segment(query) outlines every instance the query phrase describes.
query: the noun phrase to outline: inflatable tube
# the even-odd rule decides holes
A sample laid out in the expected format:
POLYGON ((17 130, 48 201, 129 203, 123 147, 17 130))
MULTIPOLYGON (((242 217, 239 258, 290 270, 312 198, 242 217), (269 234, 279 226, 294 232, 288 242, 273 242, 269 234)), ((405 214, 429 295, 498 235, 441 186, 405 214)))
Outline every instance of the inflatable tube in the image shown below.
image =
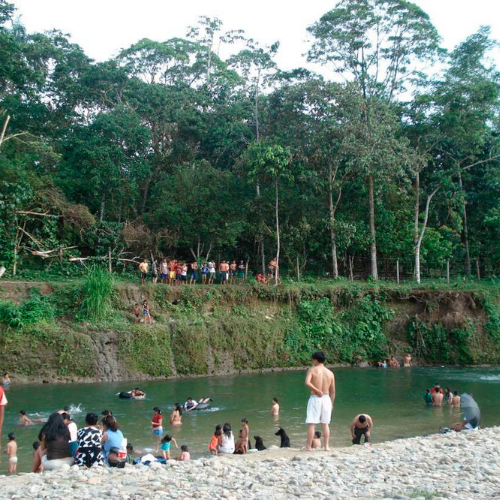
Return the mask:
POLYGON ((197 407, 192 411, 201 410, 207 410, 211 409, 211 404, 209 403, 201 403, 197 405, 197 407))
POLYGON ((123 391, 118 394, 118 397, 121 399, 130 399, 132 398, 130 390, 129 392, 127 392, 123 391))

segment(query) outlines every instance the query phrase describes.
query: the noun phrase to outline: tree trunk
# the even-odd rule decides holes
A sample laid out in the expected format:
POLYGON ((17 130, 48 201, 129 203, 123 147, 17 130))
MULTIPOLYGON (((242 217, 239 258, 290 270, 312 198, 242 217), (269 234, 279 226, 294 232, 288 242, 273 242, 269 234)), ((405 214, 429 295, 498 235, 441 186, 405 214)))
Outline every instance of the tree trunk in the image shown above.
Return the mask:
POLYGON ((277 177, 275 183, 275 206, 276 228, 277 246, 276 253, 276 257, 275 280, 275 285, 278 285, 279 281, 279 271, 280 263, 279 265, 280 251, 280 237, 279 214, 279 185, 277 177))
POLYGON ((262 269, 262 273, 264 277, 266 275, 266 271, 265 252, 265 245, 263 236, 261 236, 261 255, 262 269))
POLYGON ((438 186, 427 198, 424 219, 422 228, 420 234, 418 234, 418 226, 417 229, 417 233, 418 237, 415 246, 415 279, 420 286, 421 280, 420 255, 421 244, 425 233, 429 215, 430 206, 432 199, 439 189, 438 186))
POLYGON ((7 116, 4 122, 1 133, 0 134, 0 148, 1 148, 5 135, 10 119, 10 115, 7 115, 7 116))
POLYGON ((101 202, 100 215, 99 221, 102 223, 103 221, 105 209, 105 194, 103 193, 101 198, 101 202))
MULTIPOLYGON (((419 208, 420 200, 420 178, 419 173, 417 171, 415 181, 415 195, 414 218, 414 245, 416 249, 419 233, 419 226, 420 206, 419 208)), ((416 267, 415 265, 414 273, 414 277, 416 280, 416 267)))
POLYGON ((463 234, 464 242, 466 253, 466 272, 469 277, 471 274, 471 260, 469 244, 468 231, 468 226, 466 204, 465 196, 466 194, 463 188, 462 174, 459 171, 459 185, 462 191, 464 191, 464 196, 463 219, 463 234))
POLYGON ((332 265, 332 269, 333 279, 338 279, 339 275, 338 268, 338 264, 336 244, 335 219, 336 206, 334 205, 333 198, 333 176, 332 167, 330 163, 329 170, 329 201, 330 223, 331 249, 332 265))
POLYGON ((369 175, 369 219, 371 242, 370 248, 371 266, 371 275, 373 279, 378 280, 377 252, 376 243, 375 213, 374 190, 374 180, 373 175, 369 175))

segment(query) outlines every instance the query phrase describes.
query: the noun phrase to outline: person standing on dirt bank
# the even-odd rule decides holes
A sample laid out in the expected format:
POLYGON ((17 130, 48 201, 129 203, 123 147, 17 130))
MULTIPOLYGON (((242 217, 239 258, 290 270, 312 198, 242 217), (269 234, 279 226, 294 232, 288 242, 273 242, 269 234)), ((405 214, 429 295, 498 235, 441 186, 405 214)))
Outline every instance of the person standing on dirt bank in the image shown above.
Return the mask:
POLYGON ((305 381, 305 385, 310 391, 311 395, 307 407, 307 413, 306 424, 308 425, 306 451, 312 451, 312 442, 314 438, 316 425, 321 424, 323 435, 325 452, 329 450, 329 443, 330 431, 329 426, 335 398, 335 378, 333 373, 324 366, 325 356, 322 351, 318 351, 312 354, 313 367, 308 370, 305 381))
POLYGON ((145 285, 148 273, 149 268, 149 264, 145 258, 139 265, 140 276, 142 285, 145 285))

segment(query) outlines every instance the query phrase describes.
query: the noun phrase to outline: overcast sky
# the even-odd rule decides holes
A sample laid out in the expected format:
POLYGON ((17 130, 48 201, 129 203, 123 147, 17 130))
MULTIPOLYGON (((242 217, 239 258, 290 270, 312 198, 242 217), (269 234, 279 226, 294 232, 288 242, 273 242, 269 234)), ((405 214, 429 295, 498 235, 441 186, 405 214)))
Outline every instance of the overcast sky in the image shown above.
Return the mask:
MULTIPOLYGON (((172 37, 185 36, 187 27, 196 23, 198 16, 203 15, 220 18, 224 23, 224 30, 245 29, 246 35, 264 44, 280 40, 281 46, 276 62, 283 70, 305 65, 305 60, 302 56, 308 48, 306 28, 336 5, 336 0, 253 0, 244 2, 240 0, 32 0, 11 0, 16 6, 22 22, 29 31, 43 31, 56 28, 71 35, 73 41, 83 47, 88 55, 97 60, 104 60, 117 54, 121 48, 126 48, 142 38, 149 38, 162 41, 172 37)), ((500 0, 414 0, 430 17, 443 39, 443 46, 451 48, 476 31, 482 25, 491 25, 493 37, 500 40, 500 0)), ((500 67, 500 56, 496 64, 500 67)))

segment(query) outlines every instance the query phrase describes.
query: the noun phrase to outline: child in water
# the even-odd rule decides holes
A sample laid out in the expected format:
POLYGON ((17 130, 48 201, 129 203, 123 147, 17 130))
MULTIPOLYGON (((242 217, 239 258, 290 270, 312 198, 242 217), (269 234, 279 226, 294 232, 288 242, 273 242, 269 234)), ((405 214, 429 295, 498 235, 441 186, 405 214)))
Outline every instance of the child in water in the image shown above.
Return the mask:
POLYGON ((181 448, 181 453, 179 457, 177 457, 177 460, 182 461, 189 461, 190 459, 190 453, 189 453, 187 445, 182 445, 181 448))
POLYGON ((220 424, 216 426, 215 431, 209 444, 208 447, 209 450, 212 455, 218 455, 218 447, 220 444, 222 433, 222 424, 221 426, 220 424))
POLYGON ((26 414, 25 410, 22 410, 18 413, 20 413, 19 421, 19 425, 24 426, 34 425, 33 424, 33 423, 26 414))
POLYGON ((8 471, 9 475, 16 473, 18 460, 17 453, 17 448, 18 448, 14 433, 10 433, 8 436, 9 441, 5 449, 5 453, 8 457, 8 471))
POLYGON ((168 435, 165 435, 161 442, 161 447, 162 457, 168 461, 171 457, 170 451, 171 447, 171 443, 173 442, 176 448, 179 448, 175 439, 171 436, 167 434, 168 435))
POLYGON ((4 387, 8 387, 9 386, 11 382, 8 373, 4 373, 3 382, 4 387))

